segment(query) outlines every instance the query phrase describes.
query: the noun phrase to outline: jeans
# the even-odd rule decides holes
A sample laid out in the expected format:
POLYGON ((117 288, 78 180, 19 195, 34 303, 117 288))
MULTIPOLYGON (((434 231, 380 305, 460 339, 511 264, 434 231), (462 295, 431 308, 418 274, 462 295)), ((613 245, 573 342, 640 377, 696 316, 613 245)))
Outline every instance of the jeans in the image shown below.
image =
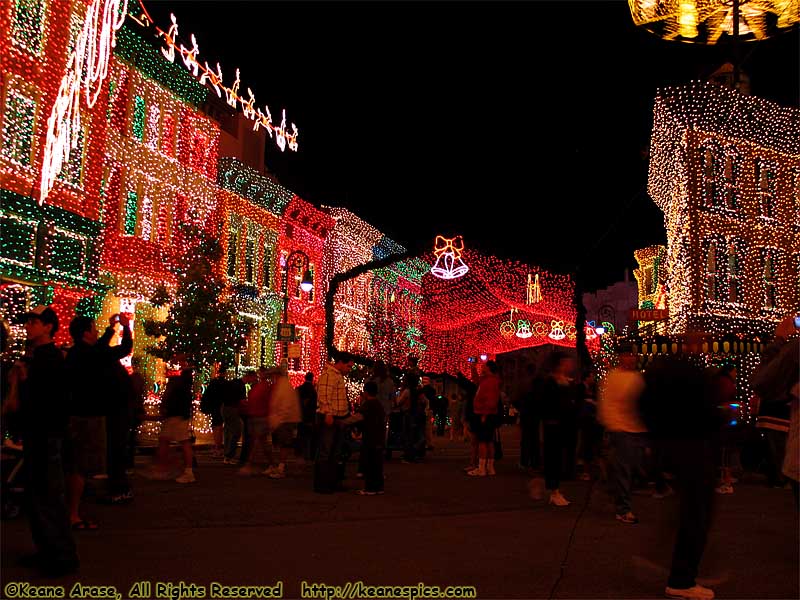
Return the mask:
POLYGON ((335 420, 332 425, 325 424, 325 418, 323 414, 318 414, 317 430, 318 428, 317 449, 314 476, 314 488, 316 492, 327 493, 335 491, 343 477, 344 466, 341 462, 341 449, 344 439, 344 430, 339 421, 335 420))
POLYGON ((243 425, 240 416, 238 407, 234 406, 222 406, 222 412, 224 425, 223 438, 224 457, 228 459, 234 459, 236 453, 237 445, 242 434, 243 425))
POLYGON ((614 459, 612 469, 612 487, 614 494, 617 515, 623 515, 631 511, 631 493, 634 470, 638 470, 643 465, 644 450, 646 446, 646 435, 642 433, 614 432, 609 432, 609 440, 614 453, 614 459))
POLYGON ((73 562, 78 560, 76 547, 72 534, 65 496, 65 486, 62 453, 63 437, 44 434, 25 435, 23 446, 26 507, 33 541, 37 551, 45 561, 53 563, 64 562, 73 562))

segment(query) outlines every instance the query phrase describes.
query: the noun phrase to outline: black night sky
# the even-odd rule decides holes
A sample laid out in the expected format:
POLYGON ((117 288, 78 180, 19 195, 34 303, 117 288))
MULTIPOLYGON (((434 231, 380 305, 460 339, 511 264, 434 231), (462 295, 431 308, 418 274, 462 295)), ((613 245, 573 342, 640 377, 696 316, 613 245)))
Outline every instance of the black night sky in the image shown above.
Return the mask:
MULTIPOLYGON (((656 88, 706 77, 729 58, 731 49, 667 42, 633 26, 626 2, 216 2, 144 0, 158 26, 167 29, 170 11, 176 15, 183 43, 195 32, 202 60, 221 63, 226 83, 232 83, 236 67, 241 69, 242 90, 251 87, 260 105, 267 104, 277 121, 282 107, 300 130, 300 151, 283 153, 268 141, 266 162, 282 184, 314 204, 342 205, 413 251, 430 249, 435 234, 463 234, 468 247, 569 273, 580 263, 588 290, 609 285, 634 266, 633 249, 666 241, 661 214, 646 194, 647 153, 656 88)), ((790 106, 798 106, 799 38, 796 31, 761 43, 742 44, 743 67, 750 77, 753 94, 790 106)))

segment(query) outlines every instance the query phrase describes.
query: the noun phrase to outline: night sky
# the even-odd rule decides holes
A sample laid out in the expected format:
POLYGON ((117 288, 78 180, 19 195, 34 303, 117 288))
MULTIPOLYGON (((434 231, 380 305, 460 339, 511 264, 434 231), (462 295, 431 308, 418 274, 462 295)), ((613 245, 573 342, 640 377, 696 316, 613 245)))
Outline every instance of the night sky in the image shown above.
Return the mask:
MULTIPOLYGON (((168 28, 170 11, 176 15, 183 43, 195 32, 202 60, 221 63, 226 84, 232 83, 236 67, 241 68, 241 90, 251 87, 260 105, 267 104, 277 122, 282 108, 300 130, 299 153, 282 152, 268 139, 266 163, 282 184, 312 203, 344 206, 414 252, 431 249, 435 234, 463 234, 467 247, 569 273, 580 264, 586 289, 603 287, 621 279, 625 268, 634 268, 633 249, 666 241, 661 213, 646 193, 647 153, 656 88, 706 77, 729 58, 731 49, 667 42, 633 26, 626 2, 268 2, 144 1, 159 27, 168 28)), ((790 106, 798 106, 799 37, 796 31, 763 42, 742 45, 743 67, 750 77, 753 94, 790 106)))

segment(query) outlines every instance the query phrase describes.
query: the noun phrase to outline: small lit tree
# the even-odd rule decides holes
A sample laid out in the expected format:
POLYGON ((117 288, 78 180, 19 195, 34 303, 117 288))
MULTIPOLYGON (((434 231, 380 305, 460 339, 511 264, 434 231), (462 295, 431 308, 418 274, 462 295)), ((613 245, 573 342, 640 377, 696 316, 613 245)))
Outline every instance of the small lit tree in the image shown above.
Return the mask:
POLYGON ((233 303, 224 296, 225 280, 213 267, 223 257, 220 242, 196 227, 188 226, 183 229, 188 242, 186 254, 181 261, 181 266, 175 269, 178 281, 175 297, 171 297, 165 287, 159 286, 150 301, 156 307, 169 305, 169 313, 165 321, 148 320, 143 324, 146 335, 160 338, 157 344, 147 349, 148 353, 168 362, 178 355, 183 355, 198 368, 204 368, 216 363, 231 365, 235 363, 235 356, 244 346, 244 326, 233 303))

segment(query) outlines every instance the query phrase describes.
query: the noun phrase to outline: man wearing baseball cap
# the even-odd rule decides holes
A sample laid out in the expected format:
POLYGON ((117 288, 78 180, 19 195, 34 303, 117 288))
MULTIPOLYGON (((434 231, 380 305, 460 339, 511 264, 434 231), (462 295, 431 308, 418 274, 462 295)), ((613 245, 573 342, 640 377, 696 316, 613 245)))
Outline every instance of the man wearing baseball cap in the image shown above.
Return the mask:
POLYGON ((65 489, 62 456, 62 447, 67 427, 66 376, 63 353, 54 345, 53 338, 59 327, 58 315, 50 306, 38 306, 25 315, 25 328, 29 349, 24 360, 25 366, 19 390, 25 473, 25 489, 28 519, 36 552, 21 561, 23 565, 38 568, 51 577, 75 572, 79 565, 76 548, 71 532, 65 500, 65 489))

